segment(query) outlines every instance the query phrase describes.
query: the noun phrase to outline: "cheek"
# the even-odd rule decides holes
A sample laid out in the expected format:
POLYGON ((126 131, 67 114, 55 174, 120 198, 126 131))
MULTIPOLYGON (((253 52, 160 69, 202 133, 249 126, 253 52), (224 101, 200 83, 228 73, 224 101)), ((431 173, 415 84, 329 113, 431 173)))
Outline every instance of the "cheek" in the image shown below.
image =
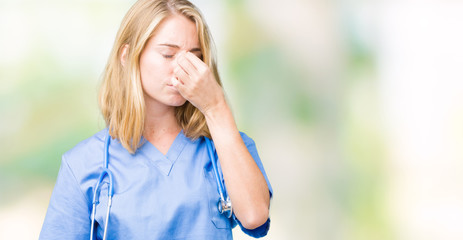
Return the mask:
POLYGON ((162 56, 158 57, 159 56, 143 56, 140 60, 140 72, 142 80, 142 82, 159 82, 163 80, 169 72, 170 67, 169 65, 162 56))

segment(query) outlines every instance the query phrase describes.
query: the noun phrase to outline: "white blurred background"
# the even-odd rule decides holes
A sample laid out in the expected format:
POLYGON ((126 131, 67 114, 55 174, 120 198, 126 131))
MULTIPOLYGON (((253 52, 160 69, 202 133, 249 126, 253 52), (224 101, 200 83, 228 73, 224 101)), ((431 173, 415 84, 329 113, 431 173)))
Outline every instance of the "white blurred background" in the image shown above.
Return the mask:
MULTIPOLYGON (((254 138, 274 191, 271 209, 272 226, 266 239, 369 240, 395 239, 402 240, 442 240, 463 239, 463 13, 463 1, 441 0, 416 1, 316 0, 195 0, 195 4, 202 10, 210 27, 218 49, 219 69, 240 129, 254 138)), ((46 0, 0 0, 0 153, 0 239, 37 239, 58 170, 61 154, 104 127, 96 102, 98 83, 121 20, 134 1, 125 0, 46 0)), ((235 239, 251 239, 234 229, 235 239)))

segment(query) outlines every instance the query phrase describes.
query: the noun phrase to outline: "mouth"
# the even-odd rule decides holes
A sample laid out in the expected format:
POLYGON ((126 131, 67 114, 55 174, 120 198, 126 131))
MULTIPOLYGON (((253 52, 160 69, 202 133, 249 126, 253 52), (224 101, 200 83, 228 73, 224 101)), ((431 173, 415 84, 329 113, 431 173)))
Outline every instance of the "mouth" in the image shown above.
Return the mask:
POLYGON ((178 90, 171 84, 166 84, 167 88, 169 89, 177 92, 178 90))

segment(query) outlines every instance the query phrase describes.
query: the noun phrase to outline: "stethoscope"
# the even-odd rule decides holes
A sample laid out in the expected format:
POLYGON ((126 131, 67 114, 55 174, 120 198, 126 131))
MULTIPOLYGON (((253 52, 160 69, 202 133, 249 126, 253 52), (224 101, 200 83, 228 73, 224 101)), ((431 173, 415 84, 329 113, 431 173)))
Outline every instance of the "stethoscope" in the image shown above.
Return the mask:
MULTIPOLYGON (((94 228, 95 223, 96 205, 98 203, 97 199, 99 195, 100 189, 100 185, 103 181, 106 176, 107 176, 109 180, 108 187, 108 201, 107 208, 105 225, 104 229, 103 240, 106 240, 108 224, 110 209, 112 203, 113 189, 113 177, 112 172, 108 169, 109 153, 109 148, 111 137, 108 130, 106 133, 104 148, 105 149, 103 170, 100 174, 94 190, 92 205, 91 222, 90 240, 93 240, 94 228)), ((218 211, 222 214, 224 214, 227 218, 231 218, 232 214, 232 204, 228 195, 225 199, 224 187, 221 176, 219 174, 216 161, 212 148, 212 144, 210 139, 204 136, 208 150, 208 155, 211 160, 214 171, 216 178, 219 193, 220 197, 218 203, 218 211)))

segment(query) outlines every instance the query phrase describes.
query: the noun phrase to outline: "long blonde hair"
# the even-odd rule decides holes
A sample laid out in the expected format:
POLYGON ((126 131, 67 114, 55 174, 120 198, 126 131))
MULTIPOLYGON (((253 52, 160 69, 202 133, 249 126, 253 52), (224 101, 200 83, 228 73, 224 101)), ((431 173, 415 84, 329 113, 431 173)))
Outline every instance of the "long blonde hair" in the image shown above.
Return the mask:
MULTIPOLYGON (((134 153, 140 145, 143 134, 145 117, 145 105, 139 67, 140 56, 147 42, 153 35, 162 20, 174 14, 181 14, 196 24, 203 60, 209 67, 220 85, 221 83, 217 68, 213 43, 209 30, 199 10, 193 4, 186 0, 138 0, 131 8, 124 17, 116 37, 115 42, 105 69, 99 95, 99 106, 111 136, 118 139, 121 143, 130 153, 134 153), (126 62, 122 66, 121 57, 124 46, 128 46, 126 56, 126 62)), ((188 101, 183 105, 176 108, 176 115, 177 121, 187 137, 194 139, 202 136, 211 137, 203 114, 188 101)))

